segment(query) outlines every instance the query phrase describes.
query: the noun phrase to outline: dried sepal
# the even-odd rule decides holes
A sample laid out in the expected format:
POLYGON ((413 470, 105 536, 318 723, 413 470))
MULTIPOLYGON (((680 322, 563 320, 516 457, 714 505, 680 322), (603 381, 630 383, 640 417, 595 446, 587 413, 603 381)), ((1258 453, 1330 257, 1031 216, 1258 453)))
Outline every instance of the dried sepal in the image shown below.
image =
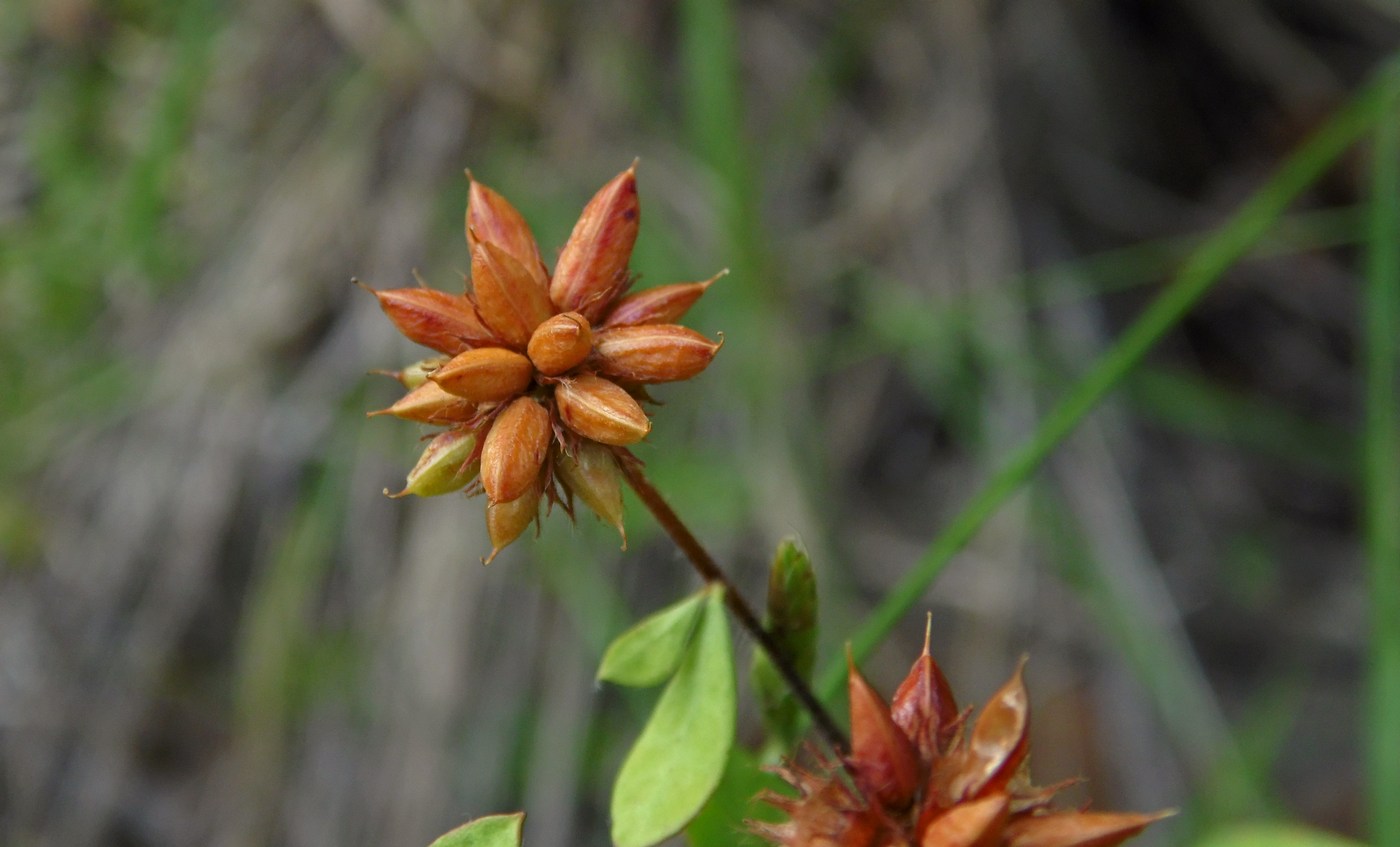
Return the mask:
POLYGON ((501 247, 489 241, 481 241, 472 252, 472 285, 477 308, 483 321, 513 349, 524 351, 534 329, 555 313, 542 280, 529 273, 525 266, 501 247))
POLYGON ((468 246, 472 253, 482 241, 491 242, 513 257, 543 286, 547 286, 547 276, 534 235, 520 212, 500 194, 474 179, 468 170, 470 183, 465 227, 468 246))
POLYGON ((626 446, 642 440, 650 430, 651 423, 637 401, 616 384, 592 374, 585 374, 578 377, 561 380, 555 391, 555 399, 560 418, 567 427, 585 438, 612 446, 626 446))
POLYGON ((550 377, 562 374, 576 367, 588 357, 592 347, 593 335, 588 321, 578 312, 568 312, 552 317, 540 324, 530 338, 527 349, 528 356, 540 373, 550 377))
POLYGON ((882 804, 900 810, 909 804, 919 784, 920 768, 914 749, 901 729, 892 720, 888 705, 858 671, 848 653, 848 689, 851 723, 851 751, 849 760, 860 780, 861 788, 873 792, 882 804))
POLYGON ((1003 794, 993 794, 983 799, 955 806, 945 811, 921 829, 921 839, 919 847, 998 847, 1009 812, 1009 798, 1003 794))
POLYGON ((402 497, 410 494, 423 497, 438 496, 460 490, 477 476, 479 463, 472 460, 475 449, 475 438, 473 432, 467 429, 454 429, 440 434, 431 440, 408 475, 405 489, 395 494, 385 493, 392 497, 402 497))
POLYGON ((1003 843, 1008 847, 1113 847, 1140 833, 1148 825, 1174 813, 1167 811, 1149 814, 1127 813, 1065 812, 1024 817, 1007 824, 1003 843))
POLYGON ((710 364, 721 345, 688 328, 671 324, 627 326, 601 330, 595 335, 593 363, 601 374, 632 383, 650 384, 686 380, 698 375, 710 364))
POLYGON ((449 355, 454 355, 475 344, 489 343, 493 336, 477 317, 468 298, 425 287, 384 290, 366 289, 376 296, 382 309, 403 335, 416 343, 449 355))
POLYGON ((476 403, 502 402, 518 395, 531 384, 534 369, 529 359, 519 353, 499 347, 484 347, 465 351, 428 375, 428 379, 449 393, 476 403))
POLYGON ((626 549, 626 535, 623 523, 622 480, 616 457, 606 446, 589 440, 580 440, 571 454, 558 450, 553 464, 556 475, 573 494, 579 498, 605 522, 617 529, 622 538, 623 549, 626 549))
POLYGON ((602 322, 605 327, 627 326, 649 324, 669 324, 678 322, 694 304, 715 281, 728 274, 727 268, 708 280, 697 282, 676 283, 654 287, 620 298, 602 322))
POLYGON ((480 475, 482 486, 492 504, 515 500, 530 488, 538 478, 549 448, 552 432, 549 413, 533 398, 520 396, 503 409, 491 424, 482 446, 480 475))
POLYGON ((1029 701, 1023 678, 1026 660, 1024 656, 1018 663, 1013 675, 989 700, 974 724, 966 747, 957 754, 956 774, 948 783, 949 794, 954 799, 972 798, 1000 790, 1010 782, 1026 757, 1028 749, 1029 701))
POLYGON ((911 741, 922 759, 929 761, 948 750, 959 728, 957 707, 950 685, 941 670, 933 660, 929 651, 931 619, 926 626, 923 651, 891 700, 891 714, 893 719, 911 741))
POLYGON ((388 408, 369 412, 368 416, 390 415, 412 421, 431 424, 442 424, 468 421, 476 412, 476 403, 446 392, 434 382, 425 382, 407 394, 388 408))
POLYGON ((487 527, 493 548, 489 555, 482 559, 483 564, 490 564, 499 552, 519 537, 538 517, 539 507, 542 497, 542 488, 537 476, 524 492, 514 499, 502 502, 493 502, 488 505, 486 512, 487 527))
POLYGON ((560 311, 577 311, 595 323, 628 283, 628 265, 637 234, 640 214, 636 187, 635 163, 600 189, 585 207, 559 257, 549 291, 551 299, 560 311))

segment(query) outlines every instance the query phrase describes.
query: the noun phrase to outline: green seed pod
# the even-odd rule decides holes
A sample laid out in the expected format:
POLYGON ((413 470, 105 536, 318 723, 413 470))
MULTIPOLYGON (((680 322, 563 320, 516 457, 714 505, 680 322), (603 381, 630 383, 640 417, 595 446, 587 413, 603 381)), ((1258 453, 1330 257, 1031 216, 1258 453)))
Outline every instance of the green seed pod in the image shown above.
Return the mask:
POLYGON ((622 538, 624 551, 626 548, 626 537, 622 519, 622 503, 621 476, 616 459, 611 451, 599 443, 581 439, 572 457, 556 449, 554 468, 556 475, 566 486, 604 521, 617 529, 622 538))
POLYGON ((406 487, 400 492, 387 496, 400 497, 411 494, 424 497, 436 496, 453 492, 465 487, 478 474, 479 461, 469 461, 475 446, 475 435, 467 430, 452 430, 438 435, 429 443, 415 466, 408 475, 406 487))

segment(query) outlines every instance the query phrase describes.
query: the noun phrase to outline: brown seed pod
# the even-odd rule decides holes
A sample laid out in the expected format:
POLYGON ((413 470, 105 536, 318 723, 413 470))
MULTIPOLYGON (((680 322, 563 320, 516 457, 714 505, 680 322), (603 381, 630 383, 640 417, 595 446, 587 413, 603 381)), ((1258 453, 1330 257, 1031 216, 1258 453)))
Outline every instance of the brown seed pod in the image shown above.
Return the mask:
POLYGON ((464 295, 454 295, 425 287, 384 290, 366 289, 376 296, 382 309, 404 335, 414 342, 453 356, 474 344, 491 343, 492 334, 477 317, 470 301, 464 295))
POLYGON ((594 363, 601 374, 634 383, 658 383, 685 380, 697 375, 709 365, 721 345, 688 328, 671 324, 616 327, 600 330, 594 338, 594 363))
POLYGON ((498 503, 514 500, 526 492, 537 479, 549 448, 552 431, 549 413, 531 397, 519 397, 497 415, 483 444, 480 475, 482 485, 491 502, 498 503))
POLYGON ((529 273, 525 266, 501 247, 488 241, 481 241, 472 252, 472 284, 477 307, 482 320, 513 349, 524 350, 535 328, 553 314, 554 310, 542 280, 529 273))
POLYGON ((549 291, 551 299, 560 311, 577 311, 595 323, 627 283, 627 269, 639 226, 639 204, 637 195, 634 164, 597 191, 584 209, 559 257, 549 291))
POLYGON ((543 491, 537 478, 523 494, 513 500, 488 504, 486 515, 488 532, 493 546, 491 553, 482 560, 483 564, 489 564, 499 552, 519 537, 537 517, 543 491))
POLYGON ((526 357, 518 353, 498 347, 487 347, 465 351, 428 375, 428 379, 449 393, 476 403, 501 402, 517 396, 529 386, 535 369, 526 357))
POLYGON ((608 445, 623 446, 638 442, 649 432, 651 424, 641 407, 627 392, 614 383, 592 374, 584 375, 562 381, 556 388, 555 397, 560 417, 566 426, 585 438, 608 445))
POLYGON ((469 249, 474 253, 479 243, 489 242, 498 246, 518 261, 538 282, 541 287, 547 287, 547 277, 540 255, 537 243, 528 225, 518 210, 497 192, 477 181, 468 173, 470 182, 466 223, 466 236, 469 249))
POLYGON ((548 319, 539 325, 531 337, 527 350, 530 359, 540 372, 548 376, 555 376, 569 371, 588 357, 592 344, 592 333, 588 322, 579 312, 567 312, 548 319))
POLYGON ((407 394, 389 408, 370 412, 367 416, 391 415, 404 419, 422 423, 437 424, 467 421, 476 413, 476 404, 471 401, 445 391, 434 382, 425 382, 407 394))
POLYGON ((713 282, 728 273, 727 268, 708 280, 700 282, 677 283, 653 287, 621 298, 609 312, 603 322, 604 327, 677 323, 713 282))

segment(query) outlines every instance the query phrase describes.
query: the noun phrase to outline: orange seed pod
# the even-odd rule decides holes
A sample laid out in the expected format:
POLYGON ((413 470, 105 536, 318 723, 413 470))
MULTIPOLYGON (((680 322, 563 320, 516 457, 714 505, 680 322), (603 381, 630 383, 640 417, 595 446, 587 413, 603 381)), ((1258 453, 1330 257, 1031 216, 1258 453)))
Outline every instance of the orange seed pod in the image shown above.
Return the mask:
POLYGON ((535 328, 553 314, 554 310, 542 280, 530 274, 521 263, 502 248, 491 242, 483 241, 472 252, 472 284, 477 307, 482 320, 513 349, 524 350, 535 328))
POLYGON ((516 259, 541 287, 545 287, 547 278, 536 241, 528 225, 518 210, 497 192, 477 181, 467 172, 470 182, 466 220, 466 238, 470 250, 474 253, 481 242, 491 242, 516 259))
POLYGON ((627 270, 639 225, 639 204, 637 195, 634 164, 598 191, 585 207, 559 257, 549 291, 551 299, 560 311, 579 311, 591 322, 596 322, 620 290, 627 285, 627 270))
POLYGON ((406 337, 419 344, 449 355, 455 355, 473 344, 486 343, 491 340, 491 333, 477 317, 470 301, 463 295, 452 295, 432 288, 420 287, 386 290, 369 290, 376 296, 383 311, 406 337))
POLYGON ((710 364, 721 345, 688 328, 671 324, 618 327, 600 330, 594 339, 594 361, 600 373, 628 382, 643 383, 658 383, 685 380, 696 376, 710 364))
POLYGON ((489 564, 499 552, 519 537, 537 516, 542 493, 538 478, 518 497, 509 501, 488 504, 486 515, 488 532, 493 546, 491 553, 482 560, 483 564, 489 564))
POLYGON ((605 327, 651 324, 669 324, 678 322, 715 280, 729 273, 726 269, 708 280, 700 282, 676 283, 655 287, 620 298, 607 315, 603 323, 605 327))
POLYGON ((588 356, 592 345, 592 333, 588 322, 579 312, 567 312, 548 319, 538 326, 530 339, 527 350, 530 359, 540 372, 548 376, 556 376, 574 368, 588 356))
POLYGON ((624 446, 638 442, 649 432, 651 423, 636 400, 616 384, 592 374, 586 374, 576 378, 563 380, 556 389, 555 398, 560 417, 564 424, 587 439, 614 446, 624 446))
POLYGON ((424 497, 437 496, 457 491, 464 487, 477 475, 479 463, 470 461, 475 445, 475 436, 470 430, 458 429, 441 433, 430 441, 414 468, 408 474, 406 487, 396 494, 387 495, 396 498, 411 494, 424 497))
POLYGON ((533 367, 526 356, 497 346, 466 350, 429 375, 428 379, 449 393, 477 403, 500 402, 518 395, 528 387, 533 377, 533 367))
POLYGON ((549 413, 531 397, 519 397, 497 415, 483 443, 480 474, 482 485, 492 504, 516 500, 536 482, 548 451, 552 434, 549 413))
POLYGON ((466 421, 477 411, 473 402, 447 392, 433 382, 426 382, 411 391, 389 408, 367 413, 370 417, 387 414, 421 423, 437 424, 466 421))

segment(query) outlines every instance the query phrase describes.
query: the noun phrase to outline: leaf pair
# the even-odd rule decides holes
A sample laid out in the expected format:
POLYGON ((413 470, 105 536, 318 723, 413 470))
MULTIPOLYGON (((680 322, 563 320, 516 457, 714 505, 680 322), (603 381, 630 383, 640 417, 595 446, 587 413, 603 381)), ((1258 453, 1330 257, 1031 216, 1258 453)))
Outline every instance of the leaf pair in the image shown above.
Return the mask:
POLYGON ((611 806, 613 842, 620 847, 649 847, 679 832, 697 815, 719 783, 735 737, 736 696, 734 664, 722 587, 711 586, 641 621, 614 641, 606 652, 597 677, 628 686, 653 686, 669 680, 638 740, 625 759, 614 786, 611 806))

